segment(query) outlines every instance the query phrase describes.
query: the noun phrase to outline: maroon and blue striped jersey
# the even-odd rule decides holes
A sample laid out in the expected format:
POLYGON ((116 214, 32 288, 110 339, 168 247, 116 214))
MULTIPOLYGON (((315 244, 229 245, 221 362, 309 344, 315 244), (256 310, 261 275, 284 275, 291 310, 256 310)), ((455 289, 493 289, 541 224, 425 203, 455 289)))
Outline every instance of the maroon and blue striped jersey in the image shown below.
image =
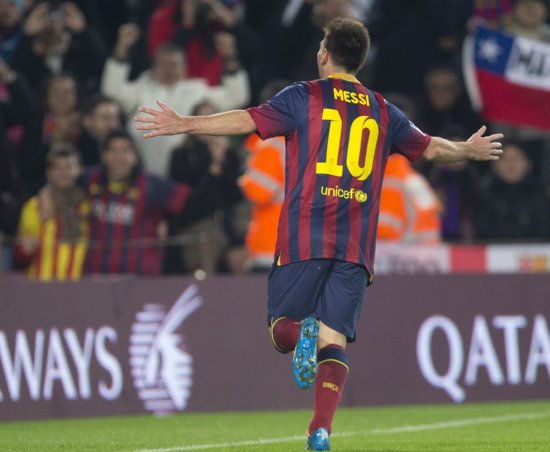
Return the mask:
POLYGON ((414 161, 424 152, 431 138, 421 131, 396 107, 384 99, 380 94, 367 89, 354 78, 344 73, 326 79, 296 83, 284 89, 265 104, 247 110, 255 122, 259 134, 262 139, 278 136, 286 136, 286 165, 285 198, 280 215, 275 258, 280 265, 316 258, 336 259, 364 265, 372 277, 381 187, 386 162, 390 153, 397 152, 414 161))
POLYGON ((137 174, 129 184, 114 184, 107 181, 105 172, 101 169, 95 169, 86 174, 84 179, 90 204, 89 227, 90 244, 86 258, 85 271, 89 274, 106 274, 129 273, 144 275, 157 275, 161 274, 164 247, 138 242, 157 239, 157 226, 168 214, 179 214, 184 208, 190 189, 187 185, 179 184, 142 173, 137 174))

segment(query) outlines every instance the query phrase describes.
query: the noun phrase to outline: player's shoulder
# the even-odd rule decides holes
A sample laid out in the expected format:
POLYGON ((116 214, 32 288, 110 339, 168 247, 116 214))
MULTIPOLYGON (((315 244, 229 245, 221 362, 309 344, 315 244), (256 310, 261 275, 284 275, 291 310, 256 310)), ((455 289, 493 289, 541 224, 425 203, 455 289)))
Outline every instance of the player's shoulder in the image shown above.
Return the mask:
POLYGON ((289 85, 281 90, 278 94, 280 96, 285 96, 290 97, 299 96, 307 93, 309 89, 307 84, 312 82, 301 81, 297 81, 299 82, 294 82, 289 85))

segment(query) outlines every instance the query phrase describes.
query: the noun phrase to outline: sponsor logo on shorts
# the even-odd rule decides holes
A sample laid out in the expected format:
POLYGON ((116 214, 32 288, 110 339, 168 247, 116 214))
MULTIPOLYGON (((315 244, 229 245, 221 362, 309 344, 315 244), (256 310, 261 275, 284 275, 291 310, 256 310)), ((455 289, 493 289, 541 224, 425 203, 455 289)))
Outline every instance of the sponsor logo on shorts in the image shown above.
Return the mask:
POLYGON ((362 191, 351 188, 350 190, 346 190, 338 187, 329 187, 321 186, 321 195, 329 197, 334 197, 348 199, 354 199, 361 203, 367 201, 367 194, 362 191))

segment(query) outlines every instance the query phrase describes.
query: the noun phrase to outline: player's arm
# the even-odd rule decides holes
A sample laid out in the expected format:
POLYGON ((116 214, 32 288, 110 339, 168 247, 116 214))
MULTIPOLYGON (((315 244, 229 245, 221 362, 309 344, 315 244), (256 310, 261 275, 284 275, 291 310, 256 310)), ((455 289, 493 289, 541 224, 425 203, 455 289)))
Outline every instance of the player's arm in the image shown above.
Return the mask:
POLYGON ((498 141, 504 137, 501 133, 487 136, 483 136, 486 131, 486 127, 482 126, 479 130, 470 137, 467 141, 461 142, 454 142, 438 137, 432 137, 428 146, 422 155, 426 160, 441 163, 448 163, 466 160, 486 161, 491 160, 498 160, 502 152, 502 144, 498 141))
POLYGON ((137 130, 151 131, 144 134, 146 138, 164 135, 172 135, 184 133, 192 134, 213 135, 232 135, 247 134, 256 130, 256 126, 250 114, 244 110, 235 110, 208 116, 181 116, 160 101, 156 101, 162 110, 158 110, 142 107, 137 108, 140 112, 148 114, 150 116, 137 116, 133 119, 137 122, 144 123, 136 126, 137 130))

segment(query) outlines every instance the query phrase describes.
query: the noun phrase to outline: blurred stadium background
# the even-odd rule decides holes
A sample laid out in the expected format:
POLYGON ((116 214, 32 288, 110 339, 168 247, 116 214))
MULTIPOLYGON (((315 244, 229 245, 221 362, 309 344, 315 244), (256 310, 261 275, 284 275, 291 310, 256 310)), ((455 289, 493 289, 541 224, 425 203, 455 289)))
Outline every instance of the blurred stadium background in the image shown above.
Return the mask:
MULTIPOLYGON (((503 415, 503 429, 481 442, 482 433, 436 437, 419 442, 380 442, 377 450, 507 450, 501 440, 506 431, 524 432, 508 450, 546 450, 541 428, 546 425, 550 392, 550 336, 547 292, 550 267, 550 114, 550 7, 545 0, 81 0, 69 1, 0 0, 0 422, 1 450, 41 450, 41 440, 54 450, 118 450, 212 445, 207 433, 188 432, 165 441, 140 439, 139 420, 135 439, 126 443, 90 436, 62 441, 72 424, 39 424, 32 420, 135 415, 163 416, 185 412, 297 410, 310 406, 311 395, 295 391, 286 357, 273 353, 264 323, 266 285, 284 182, 281 142, 262 143, 255 137, 177 137, 146 142, 135 133, 132 118, 138 104, 152 106, 157 98, 173 104, 181 114, 202 114, 259 104, 293 81, 317 78, 315 57, 325 22, 337 16, 354 17, 369 26, 373 46, 359 80, 401 108, 418 127, 430 134, 463 141, 485 123, 491 132, 505 133, 504 156, 499 162, 432 166, 418 161, 395 177, 402 190, 382 201, 375 284, 367 291, 356 344, 349 349, 353 368, 342 399, 343 407, 436 404, 412 410, 343 412, 338 430, 353 432, 503 415), (106 158, 102 142, 125 128, 134 143, 119 160, 106 158), (483 405, 479 402, 541 400, 527 404, 483 405), (60 433, 45 441, 40 425, 60 433)), ((236 450, 287 450, 301 429, 268 431, 265 425, 303 415, 298 411, 252 425, 256 430, 212 437, 219 444, 236 443, 236 450), (289 437, 280 445, 245 441, 289 437)), ((231 425, 242 418, 212 416, 206 421, 231 425)), ((92 428, 97 420, 81 421, 75 432, 92 428)), ((364 450, 360 442, 342 443, 349 450, 364 450)))

